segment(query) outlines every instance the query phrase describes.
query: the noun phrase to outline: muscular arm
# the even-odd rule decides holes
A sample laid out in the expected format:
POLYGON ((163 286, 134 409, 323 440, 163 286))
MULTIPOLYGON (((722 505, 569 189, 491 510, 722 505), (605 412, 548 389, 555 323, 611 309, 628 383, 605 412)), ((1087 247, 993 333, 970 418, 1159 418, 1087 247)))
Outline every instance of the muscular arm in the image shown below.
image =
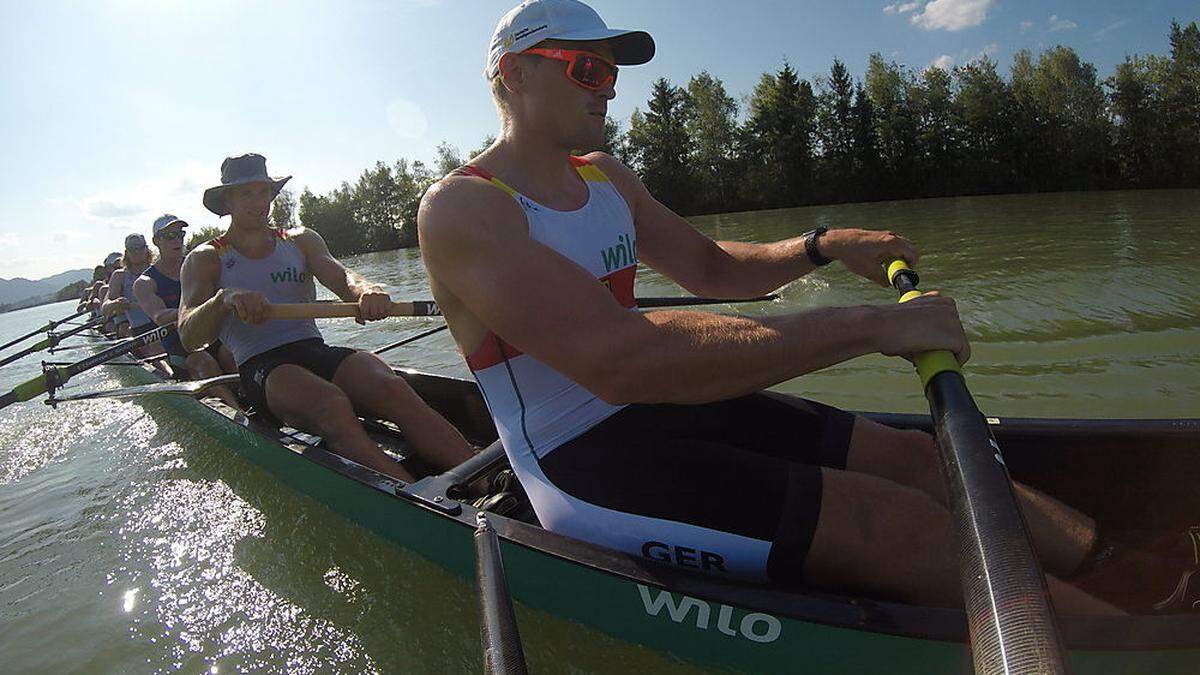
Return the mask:
POLYGON ((123 280, 126 273, 122 268, 113 272, 110 278, 106 296, 101 308, 102 312, 107 316, 112 316, 124 310, 129 301, 123 297, 123 280))
POLYGON ((820 309, 781 317, 757 319, 684 311, 640 313, 623 308, 603 286, 581 268, 528 236, 524 216, 511 199, 493 187, 468 178, 452 178, 433 188, 424 198, 418 218, 422 253, 437 292, 454 296, 442 306, 461 306, 515 348, 536 357, 609 402, 704 402, 741 395, 882 348, 878 327, 893 310, 891 306, 820 309))
POLYGON ((188 255, 184 262, 180 273, 181 293, 178 326, 178 331, 183 347, 190 351, 198 350, 216 340, 228 310, 224 302, 224 290, 217 287, 220 273, 220 259, 216 251, 209 245, 203 245, 188 255))
POLYGON ((330 253, 325 241, 318 232, 304 228, 297 228, 293 235, 294 240, 304 253, 309 268, 317 280, 344 301, 355 302, 365 293, 379 291, 382 287, 366 280, 358 274, 347 268, 330 253))
MULTIPOLYGON (((639 256, 650 266, 666 275, 694 294, 718 297, 745 297, 766 294, 810 272, 815 268, 806 254, 802 236, 769 243, 714 241, 694 229, 688 222, 655 199, 633 172, 612 157, 602 153, 593 153, 587 157, 609 176, 629 204, 636 227, 639 256)), ((900 256, 915 264, 918 256, 909 243, 891 233, 847 229, 829 231, 820 240, 821 253, 827 257, 841 260, 852 271, 886 286, 881 263, 900 256)))
POLYGON ((165 303, 157 294, 157 284, 152 278, 141 277, 133 285, 133 295, 143 312, 158 325, 171 325, 176 323, 178 318, 178 310, 166 307, 165 303))

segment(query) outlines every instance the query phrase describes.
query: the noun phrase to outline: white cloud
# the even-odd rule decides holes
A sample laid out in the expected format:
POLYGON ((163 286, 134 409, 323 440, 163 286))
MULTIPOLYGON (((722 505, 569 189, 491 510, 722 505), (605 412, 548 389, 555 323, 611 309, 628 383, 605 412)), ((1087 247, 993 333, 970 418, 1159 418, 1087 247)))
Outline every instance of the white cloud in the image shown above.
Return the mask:
POLYGON ((931 67, 938 68, 948 72, 952 70, 955 64, 955 59, 951 55, 943 54, 934 59, 930 64, 931 67))
POLYGON ((1129 23, 1129 19, 1124 19, 1115 22, 1093 33, 1093 38, 1097 39, 1101 39, 1107 36, 1107 34, 1124 26, 1129 23))
MULTIPOLYGON (((173 213, 195 226, 216 223, 217 217, 202 207, 201 198, 203 190, 217 182, 217 172, 214 167, 192 160, 167 170, 160 170, 157 177, 72 200, 87 221, 105 225, 111 231, 148 233, 153 217, 166 212, 173 213)), ((72 237, 69 230, 55 231, 62 237, 72 237)), ((107 235, 99 235, 96 239, 105 239, 107 235)), ((97 235, 93 231, 88 237, 97 235)))
POLYGON ((882 9, 885 14, 901 14, 913 11, 920 6, 920 2, 913 1, 915 2, 902 3, 898 3, 887 5, 882 9))
POLYGON ((73 229, 58 229, 52 230, 47 233, 52 241, 57 244, 68 244, 87 241, 91 238, 96 236, 96 232, 73 229))
POLYGON ((93 196, 83 200, 80 205, 84 213, 97 219, 123 218, 135 216, 145 212, 146 206, 135 203, 123 203, 117 202, 103 196, 93 196))
POLYGON ((0 232, 0 249, 12 248, 19 246, 20 240, 19 236, 15 233, 9 232, 0 232))
POLYGON ((405 99, 395 99, 387 105, 386 114, 389 124, 400 137, 408 139, 421 139, 426 135, 429 125, 427 117, 419 105, 405 99))
POLYGON ((1057 15, 1051 15, 1049 21, 1049 30, 1053 32, 1073 29, 1077 27, 1076 23, 1067 19, 1058 17, 1057 15))
POLYGON ((980 25, 985 19, 995 0, 933 0, 924 6, 923 10, 911 17, 911 22, 927 30, 940 30, 955 31, 980 25))
POLYGON ((1034 26, 1034 22, 1026 20, 1020 22, 1019 27, 1021 34, 1027 31, 1034 26))

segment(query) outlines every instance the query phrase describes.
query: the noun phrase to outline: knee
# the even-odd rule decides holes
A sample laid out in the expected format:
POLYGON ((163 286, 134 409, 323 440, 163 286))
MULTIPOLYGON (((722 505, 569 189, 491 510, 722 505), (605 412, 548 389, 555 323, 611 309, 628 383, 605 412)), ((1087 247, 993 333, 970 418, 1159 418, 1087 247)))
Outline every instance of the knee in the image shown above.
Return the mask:
POLYGON ((204 352, 192 352, 186 358, 185 363, 189 370, 198 375, 207 376, 214 373, 215 367, 215 363, 210 355, 204 352))

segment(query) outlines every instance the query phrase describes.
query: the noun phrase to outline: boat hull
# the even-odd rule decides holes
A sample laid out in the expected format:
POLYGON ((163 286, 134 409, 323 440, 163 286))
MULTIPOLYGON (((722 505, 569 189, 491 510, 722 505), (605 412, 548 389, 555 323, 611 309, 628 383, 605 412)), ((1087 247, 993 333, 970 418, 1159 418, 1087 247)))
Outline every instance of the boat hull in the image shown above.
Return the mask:
MULTIPOLYGON (((724 584, 548 533, 536 526, 501 517, 491 517, 500 535, 509 585, 516 600, 528 607, 705 667, 755 672, 865 673, 970 673, 971 662, 962 613, 792 592, 783 602, 769 588, 724 584)), ((474 564, 472 538, 474 510, 466 504, 455 514, 436 504, 415 498, 388 480, 369 485, 352 473, 331 471, 328 461, 289 451, 243 422, 239 424, 205 404, 183 396, 156 395, 144 398, 146 406, 161 406, 277 476, 290 487, 403 548, 419 554, 465 580, 472 578, 474 564)), ((1200 673, 1200 622, 1190 617, 1138 617, 1113 620, 1064 620, 1073 673, 1200 673), (1131 642, 1117 638, 1132 629, 1146 633, 1131 642), (1169 637, 1190 632, 1190 643, 1169 637)), ((438 408, 438 399, 467 396, 466 382, 445 378, 409 379, 438 408)), ((449 414, 472 440, 489 432, 477 403, 461 402, 449 414)), ((125 385, 157 382, 156 375, 136 367, 113 368, 125 385)))

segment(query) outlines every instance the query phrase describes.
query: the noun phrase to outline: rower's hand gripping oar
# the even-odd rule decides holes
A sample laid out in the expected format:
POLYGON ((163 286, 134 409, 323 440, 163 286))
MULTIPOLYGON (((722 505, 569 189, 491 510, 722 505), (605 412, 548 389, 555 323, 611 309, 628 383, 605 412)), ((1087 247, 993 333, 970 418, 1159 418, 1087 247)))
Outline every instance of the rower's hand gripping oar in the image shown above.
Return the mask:
MULTIPOLYGON (((1044 578, 1030 540, 998 445, 968 391, 957 360, 949 350, 917 354, 914 359, 930 408, 955 527, 966 611, 976 674, 1067 673, 1065 653, 1044 578)), ((916 288, 920 277, 901 259, 888 264, 888 279, 902 294, 900 302, 912 301, 922 295, 916 288)))
POLYGON ((0 350, 6 349, 34 336, 44 332, 49 332, 53 330, 58 326, 87 313, 89 309, 84 309, 62 319, 51 321, 46 325, 22 336, 14 339, 0 346, 0 350))
POLYGON ((66 366, 45 367, 42 374, 19 385, 0 397, 0 408, 19 402, 27 401, 63 385, 71 378, 85 371, 128 353, 140 347, 157 342, 171 334, 175 329, 170 326, 159 326, 136 336, 127 339, 118 344, 89 356, 82 360, 66 366))

